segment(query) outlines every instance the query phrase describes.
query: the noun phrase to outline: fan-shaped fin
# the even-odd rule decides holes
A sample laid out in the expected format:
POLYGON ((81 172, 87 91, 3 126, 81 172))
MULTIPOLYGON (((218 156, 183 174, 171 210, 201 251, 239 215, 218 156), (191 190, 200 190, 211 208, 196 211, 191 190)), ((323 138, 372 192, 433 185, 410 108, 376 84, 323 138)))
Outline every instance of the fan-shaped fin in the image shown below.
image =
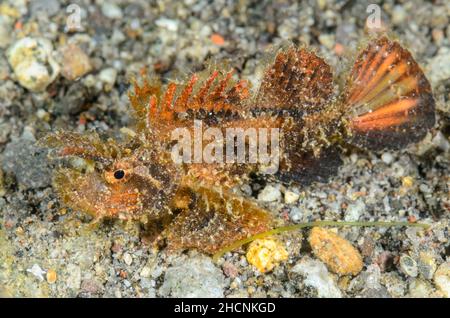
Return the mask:
POLYGON ((349 122, 348 127, 351 136, 349 141, 359 146, 369 147, 373 149, 385 148, 397 148, 421 139, 434 124, 435 120, 434 110, 435 104, 431 91, 430 85, 419 66, 408 51, 400 46, 398 42, 392 41, 383 36, 369 44, 367 48, 360 53, 351 72, 344 98, 349 122))
POLYGON ((269 229, 272 219, 266 210, 258 207, 255 203, 243 198, 235 196, 224 190, 201 186, 196 188, 190 193, 191 197, 189 208, 182 211, 168 228, 166 234, 169 249, 183 249, 194 248, 209 253, 213 253, 230 244, 236 241, 264 231, 269 229))
POLYGON ((333 91, 333 76, 329 66, 323 59, 303 48, 289 47, 288 49, 282 50, 277 54, 273 63, 265 72, 255 102, 255 108, 274 110, 286 110, 293 114, 301 116, 305 114, 321 111, 329 100, 333 91))

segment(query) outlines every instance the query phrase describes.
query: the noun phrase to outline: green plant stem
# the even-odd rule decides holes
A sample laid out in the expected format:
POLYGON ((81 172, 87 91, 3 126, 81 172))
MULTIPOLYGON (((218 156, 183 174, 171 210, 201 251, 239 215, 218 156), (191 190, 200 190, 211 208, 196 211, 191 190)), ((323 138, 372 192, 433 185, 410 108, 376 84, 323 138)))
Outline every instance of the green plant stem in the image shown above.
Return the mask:
POLYGON ((286 226, 280 227, 257 234, 249 237, 245 239, 239 240, 228 246, 219 251, 213 255, 213 260, 216 261, 224 254, 240 247, 257 239, 260 239, 268 236, 291 231, 317 226, 323 227, 326 226, 330 226, 339 227, 348 226, 367 227, 371 226, 376 227, 401 227, 405 226, 410 227, 420 227, 426 229, 430 227, 430 225, 422 223, 396 222, 374 221, 357 221, 353 222, 341 221, 315 221, 313 222, 309 222, 286 226))

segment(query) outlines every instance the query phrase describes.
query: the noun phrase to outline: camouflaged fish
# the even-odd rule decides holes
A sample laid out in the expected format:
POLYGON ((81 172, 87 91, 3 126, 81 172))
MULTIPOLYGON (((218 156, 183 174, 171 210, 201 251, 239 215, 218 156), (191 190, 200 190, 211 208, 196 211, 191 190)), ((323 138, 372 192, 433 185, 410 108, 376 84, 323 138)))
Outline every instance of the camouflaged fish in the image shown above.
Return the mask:
POLYGON ((174 141, 170 138, 172 130, 182 127, 192 130, 194 120, 201 120, 204 126, 222 129, 233 127, 276 128, 280 130, 280 159, 278 172, 267 177, 288 184, 306 185, 315 181, 324 182, 336 173, 340 163, 340 150, 348 144, 373 150, 399 148, 422 139, 435 122, 435 105, 429 82, 409 52, 397 42, 382 36, 372 40, 359 54, 345 84, 343 92, 334 95, 333 74, 324 60, 308 49, 291 46, 279 50, 265 71, 258 90, 252 94, 247 80, 236 80, 232 72, 212 67, 200 74, 194 74, 181 85, 171 81, 165 87, 157 80, 143 79, 140 84, 136 81, 129 97, 136 122, 131 139, 123 144, 110 139, 104 141, 95 133, 79 134, 72 132, 51 133, 41 140, 41 144, 54 149, 59 157, 76 156, 95 163, 94 171, 81 172, 73 168, 62 168, 54 174, 54 187, 62 202, 70 208, 91 214, 95 221, 105 218, 117 218, 140 221, 166 241, 170 249, 196 248, 207 253, 212 253, 238 240, 271 228, 274 218, 253 201, 233 194, 232 188, 248 181, 250 175, 260 173, 260 164, 240 163, 175 163, 170 155, 174 141))

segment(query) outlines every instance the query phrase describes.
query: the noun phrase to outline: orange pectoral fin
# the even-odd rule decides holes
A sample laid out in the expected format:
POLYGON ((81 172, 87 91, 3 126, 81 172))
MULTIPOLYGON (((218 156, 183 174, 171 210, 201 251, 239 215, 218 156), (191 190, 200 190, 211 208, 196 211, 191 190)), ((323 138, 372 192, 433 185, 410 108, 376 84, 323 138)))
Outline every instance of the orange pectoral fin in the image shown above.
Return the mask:
POLYGON ((349 119, 350 143, 374 149, 387 148, 398 148, 422 139, 428 130, 435 124, 435 103, 431 91, 430 85, 419 66, 408 51, 401 47, 399 43, 382 36, 369 44, 367 48, 360 53, 350 74, 344 96, 347 114, 349 119))

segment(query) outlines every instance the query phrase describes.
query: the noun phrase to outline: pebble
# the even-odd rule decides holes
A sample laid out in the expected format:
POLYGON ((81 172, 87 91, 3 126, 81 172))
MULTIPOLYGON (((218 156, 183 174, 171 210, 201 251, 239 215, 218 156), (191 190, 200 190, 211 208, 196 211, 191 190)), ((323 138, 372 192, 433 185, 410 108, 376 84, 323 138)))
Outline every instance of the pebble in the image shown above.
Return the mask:
POLYGON ((352 246, 352 244, 331 231, 318 227, 314 227, 311 231, 309 238, 309 242, 316 257, 318 258, 326 264, 330 270, 340 275, 356 275, 362 270, 363 264, 361 255, 356 248, 352 246))
POLYGON ((105 84, 104 88, 107 91, 111 90, 115 83, 117 75, 117 71, 113 68, 106 68, 101 71, 98 76, 99 80, 105 84))
POLYGON ((388 152, 386 152, 382 154, 381 158, 384 163, 388 165, 389 165, 393 162, 394 158, 392 154, 388 152))
POLYGON ((292 207, 290 210, 289 215, 291 219, 293 222, 297 222, 301 220, 303 215, 302 210, 298 207, 292 207))
POLYGON ((68 275, 67 279, 66 280, 67 287, 76 291, 76 290, 80 289, 81 285, 81 270, 80 266, 73 264, 69 264, 67 267, 66 271, 68 275))
POLYGON ((172 267, 168 268, 165 274, 163 283, 159 291, 160 295, 164 297, 189 298, 219 298, 224 296, 223 291, 225 287, 225 279, 221 270, 215 266, 211 259, 203 255, 199 255, 192 257, 180 257, 175 260, 172 267))
POLYGON ((317 260, 314 260, 308 257, 305 257, 298 263, 293 267, 291 271, 299 274, 305 277, 304 282, 305 285, 317 289, 318 297, 325 298, 342 298, 342 293, 338 287, 336 282, 334 278, 328 271, 326 266, 321 262, 317 260))
POLYGON ((411 188, 414 184, 414 178, 411 176, 406 176, 402 178, 402 186, 406 188, 411 188))
POLYGON ((8 143, 3 154, 3 161, 1 162, 4 172, 12 173, 20 184, 27 189, 45 187, 51 185, 51 170, 48 164, 46 152, 35 145, 35 140, 31 140, 25 137, 21 137, 8 143))
POLYGON ((156 20, 155 23, 158 27, 164 28, 168 30, 173 32, 177 32, 179 27, 179 23, 178 21, 165 18, 160 18, 156 20))
POLYGON ((246 257, 248 262, 253 265, 262 273, 268 272, 272 270, 282 262, 288 259, 288 254, 281 242, 272 238, 267 238, 263 239, 258 239, 252 242, 251 243, 247 251, 246 257))
POLYGON ((414 279, 413 279, 409 286, 409 297, 418 298, 428 298, 432 292, 433 291, 432 287, 430 283, 422 279, 418 278, 414 279))
POLYGON ((365 203, 360 199, 358 199, 355 203, 349 204, 346 210, 344 218, 345 221, 357 221, 364 212, 366 208, 366 207, 365 203))
POLYGON ((407 15, 406 11, 403 6, 399 5, 395 5, 392 11, 392 20, 391 20, 394 25, 401 25, 405 20, 407 16, 407 15))
POLYGON ((420 275, 424 278, 428 280, 432 279, 437 267, 435 259, 433 255, 427 252, 420 252, 418 262, 418 268, 420 275))
POLYGON ((437 147, 439 149, 445 152, 449 152, 450 148, 450 143, 448 139, 444 136, 441 131, 438 131, 432 140, 433 145, 437 147))
POLYGON ((46 272, 37 264, 32 264, 34 265, 30 268, 26 270, 30 273, 37 278, 42 281, 44 280, 44 275, 46 272))
POLYGON ((289 190, 287 191, 286 191, 284 195, 284 199, 286 204, 292 204, 298 201, 298 200, 300 196, 298 193, 289 190))
POLYGON ((46 274, 46 278, 48 283, 50 284, 54 284, 56 282, 57 278, 57 274, 54 270, 50 269, 49 269, 46 274))
POLYGON ((434 57, 430 59, 427 67, 428 70, 427 75, 432 83, 432 84, 437 85, 439 82, 444 81, 450 78, 450 48, 442 47, 434 57))
POLYGON ((450 262, 448 261, 439 266, 434 275, 434 282, 437 287, 443 294, 446 298, 450 298, 450 262))
POLYGON ((123 255, 123 259, 126 265, 130 266, 132 264, 133 260, 132 256, 128 253, 126 253, 123 255))
POLYGON ((37 15, 44 14, 48 16, 49 17, 56 15, 60 10, 60 5, 59 1, 55 0, 34 0, 30 2, 30 11, 31 15, 37 15))
POLYGON ((12 32, 11 28, 12 22, 7 18, 1 15, 0 16, 0 48, 5 48, 11 44, 12 38, 11 36, 12 32))
POLYGON ((101 7, 102 14, 108 18, 113 19, 119 19, 123 18, 123 13, 120 7, 117 5, 109 1, 104 1, 101 7))
POLYGON ((335 36, 332 34, 323 34, 319 35, 319 42, 323 45, 328 49, 330 50, 334 48, 335 44, 335 36))
POLYGON ((140 273, 140 276, 143 278, 149 278, 151 275, 151 268, 147 266, 146 266, 144 267, 143 267, 140 273))
POLYGON ((85 54, 81 48, 74 44, 68 44, 59 50, 62 58, 61 65, 61 74, 67 79, 72 81, 77 79, 88 73, 92 70, 92 66, 90 62, 89 57, 85 54))
POLYGON ((49 40, 42 38, 34 38, 26 37, 12 44, 7 51, 7 55, 8 61, 12 68, 20 84, 31 91, 36 92, 42 92, 51 83, 56 79, 60 71, 60 67, 52 57, 53 49, 51 42, 49 40))
POLYGON ((271 185, 267 185, 258 195, 258 200, 265 202, 269 202, 278 201, 281 197, 281 193, 279 188, 271 185))
POLYGON ((400 258, 399 263, 401 270, 407 275, 413 277, 417 277, 418 273, 418 269, 417 262, 411 257, 405 254, 403 254, 400 258))

